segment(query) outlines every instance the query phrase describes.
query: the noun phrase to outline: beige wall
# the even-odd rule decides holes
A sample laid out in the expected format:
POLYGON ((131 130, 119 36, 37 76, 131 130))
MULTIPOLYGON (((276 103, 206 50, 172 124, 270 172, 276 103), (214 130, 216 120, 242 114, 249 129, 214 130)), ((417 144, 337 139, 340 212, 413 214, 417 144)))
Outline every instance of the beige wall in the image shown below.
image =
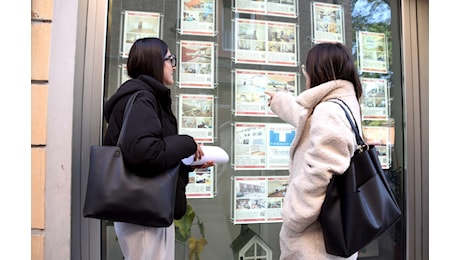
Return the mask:
POLYGON ((31 94, 31 260, 44 260, 45 220, 45 183, 46 139, 46 135, 48 95, 49 62, 52 19, 52 12, 53 0, 32 0, 31 3, 31 94))

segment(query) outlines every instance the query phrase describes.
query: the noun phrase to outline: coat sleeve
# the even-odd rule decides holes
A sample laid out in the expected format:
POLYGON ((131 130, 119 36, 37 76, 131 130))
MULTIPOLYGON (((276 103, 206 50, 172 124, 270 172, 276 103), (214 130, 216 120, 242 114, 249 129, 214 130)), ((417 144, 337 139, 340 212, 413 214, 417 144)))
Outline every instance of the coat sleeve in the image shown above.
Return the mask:
POLYGON ((151 95, 141 94, 135 101, 128 117, 125 132, 120 144, 123 155, 126 162, 133 166, 145 169, 149 169, 157 171, 161 171, 179 163, 181 159, 188 157, 195 152, 197 148, 196 143, 192 137, 188 135, 172 135, 163 138, 163 131, 161 121, 158 115, 158 109, 156 100, 151 95))
POLYGON ((295 101, 295 97, 285 92, 277 92, 272 99, 270 105, 271 110, 277 115, 284 121, 296 127, 298 126, 298 122, 300 113, 303 108, 295 101))

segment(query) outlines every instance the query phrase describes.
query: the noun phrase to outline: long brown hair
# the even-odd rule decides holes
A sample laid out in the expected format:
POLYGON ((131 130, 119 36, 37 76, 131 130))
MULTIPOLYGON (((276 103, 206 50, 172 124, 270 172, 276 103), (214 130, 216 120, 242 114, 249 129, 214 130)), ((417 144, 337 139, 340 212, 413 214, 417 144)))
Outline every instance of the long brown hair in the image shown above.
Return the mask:
POLYGON ((305 69, 310 79, 310 87, 314 87, 326 82, 338 79, 350 81, 354 86, 357 99, 361 98, 362 92, 362 86, 352 57, 348 49, 342 43, 321 43, 314 46, 308 53, 305 65, 305 69))

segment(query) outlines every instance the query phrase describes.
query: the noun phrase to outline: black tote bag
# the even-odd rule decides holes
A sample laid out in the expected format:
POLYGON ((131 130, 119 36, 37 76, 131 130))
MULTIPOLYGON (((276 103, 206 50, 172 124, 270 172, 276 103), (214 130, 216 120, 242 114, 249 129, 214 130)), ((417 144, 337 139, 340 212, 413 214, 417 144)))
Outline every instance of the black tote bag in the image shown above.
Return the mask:
MULTIPOLYGON (((138 174, 127 167, 124 163, 122 153, 119 146, 92 146, 90 153, 90 164, 86 195, 83 211, 84 217, 123 222, 155 227, 167 227, 171 225, 174 219, 174 210, 177 182, 180 164, 179 163, 175 166, 161 173, 153 173, 148 176, 138 174)), ((137 95, 138 92, 131 96, 127 103, 124 116, 123 123, 118 142, 119 143, 123 136, 126 120, 137 95)))
MULTIPOLYGON (((401 217, 401 211, 386 180, 376 151, 374 146, 365 144, 359 133, 355 119, 351 119, 346 109, 338 102, 331 100, 333 102, 339 104, 344 111, 356 136, 358 147, 353 156, 349 168, 341 175, 335 175, 329 183, 319 217, 322 228, 327 253, 343 257, 349 257, 367 245, 391 227, 401 217)), ((343 101, 339 100, 351 111, 343 101)))

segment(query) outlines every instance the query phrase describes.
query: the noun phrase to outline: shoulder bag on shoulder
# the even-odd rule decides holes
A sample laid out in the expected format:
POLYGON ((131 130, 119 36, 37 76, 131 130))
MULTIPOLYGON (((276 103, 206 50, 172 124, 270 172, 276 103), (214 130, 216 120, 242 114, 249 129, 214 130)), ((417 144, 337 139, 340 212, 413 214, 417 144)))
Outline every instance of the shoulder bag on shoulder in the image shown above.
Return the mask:
POLYGON ((340 105, 352 127, 358 144, 358 148, 351 159, 350 167, 341 175, 334 175, 329 184, 319 217, 322 228, 327 253, 343 257, 348 257, 360 250, 378 237, 393 225, 401 217, 401 211, 386 180, 376 151, 373 145, 366 144, 360 135, 354 117, 347 112, 344 105, 351 111, 343 101, 339 102, 332 100, 331 101, 340 105))
POLYGON ((120 141, 123 137, 126 124, 131 108, 139 92, 131 96, 126 106, 123 122, 118 141, 117 146, 92 146, 90 153, 90 161, 89 172, 86 195, 83 211, 84 217, 123 222, 155 227, 166 227, 171 225, 173 221, 177 181, 179 173, 179 163, 175 166, 161 173, 155 173, 150 176, 140 175, 125 166, 122 153, 119 146, 120 141))

